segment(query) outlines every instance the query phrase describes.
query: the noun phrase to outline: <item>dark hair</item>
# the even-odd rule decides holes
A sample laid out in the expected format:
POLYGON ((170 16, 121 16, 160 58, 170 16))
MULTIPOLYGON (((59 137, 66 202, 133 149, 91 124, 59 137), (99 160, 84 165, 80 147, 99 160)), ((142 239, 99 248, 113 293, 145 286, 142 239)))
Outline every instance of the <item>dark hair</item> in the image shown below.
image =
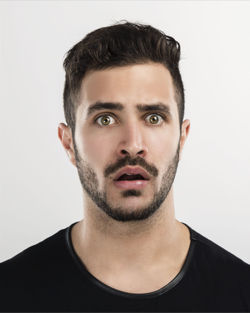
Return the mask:
POLYGON ((127 65, 147 63, 151 61, 163 64, 170 72, 175 90, 175 98, 177 103, 179 115, 180 129, 183 121, 184 113, 184 89, 178 65, 180 58, 180 44, 173 38, 164 34, 163 32, 150 26, 137 23, 131 23, 123 20, 110 26, 100 28, 89 33, 79 42, 68 51, 63 64, 66 74, 63 98, 64 102, 64 111, 66 122, 71 129, 74 137, 75 129, 75 113, 79 104, 78 97, 82 80, 87 71, 92 70, 98 70, 127 65))

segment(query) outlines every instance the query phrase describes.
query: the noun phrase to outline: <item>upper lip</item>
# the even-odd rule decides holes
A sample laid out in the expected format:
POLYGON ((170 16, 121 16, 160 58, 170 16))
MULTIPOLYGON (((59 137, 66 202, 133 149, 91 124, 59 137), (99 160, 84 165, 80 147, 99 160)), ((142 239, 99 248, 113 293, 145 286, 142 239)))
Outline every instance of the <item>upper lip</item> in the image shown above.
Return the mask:
POLYGON ((149 180, 150 178, 150 177, 145 170, 144 170, 140 167, 131 167, 127 166, 127 167, 122 168, 116 175, 114 178, 114 180, 118 180, 120 176, 122 176, 124 174, 131 174, 129 175, 135 174, 133 175, 140 174, 142 176, 143 176, 144 179, 149 180))

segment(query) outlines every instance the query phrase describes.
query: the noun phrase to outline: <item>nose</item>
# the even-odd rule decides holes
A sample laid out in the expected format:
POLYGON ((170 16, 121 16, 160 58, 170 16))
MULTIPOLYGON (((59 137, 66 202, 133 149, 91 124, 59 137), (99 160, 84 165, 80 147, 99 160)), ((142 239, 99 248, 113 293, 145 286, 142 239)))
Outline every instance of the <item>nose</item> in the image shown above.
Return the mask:
POLYGON ((117 148, 117 152, 118 158, 122 158, 128 155, 132 158, 136 158, 138 156, 145 158, 147 154, 148 150, 143 140, 143 135, 141 130, 137 123, 134 120, 134 125, 133 122, 126 126, 122 131, 122 133, 120 141, 117 148))

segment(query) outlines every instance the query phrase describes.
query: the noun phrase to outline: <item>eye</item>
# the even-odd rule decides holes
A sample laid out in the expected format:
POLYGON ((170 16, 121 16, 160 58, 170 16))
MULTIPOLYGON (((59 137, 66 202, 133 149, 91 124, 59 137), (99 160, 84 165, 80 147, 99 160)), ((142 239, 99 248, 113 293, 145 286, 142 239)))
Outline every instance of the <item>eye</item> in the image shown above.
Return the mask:
POLYGON ((159 118, 160 116, 161 120, 165 120, 165 118, 159 114, 153 113, 154 114, 149 114, 147 117, 147 118, 150 117, 149 119, 151 124, 158 125, 160 124, 156 122, 160 121, 159 120, 159 118))
MULTIPOLYGON (((112 115, 108 114, 103 114, 95 119, 95 123, 97 122, 98 125, 101 126, 106 126, 111 125, 110 122, 110 118, 113 119, 112 115), (98 119, 99 121, 100 119, 100 123, 98 123, 98 119)), ((147 115, 147 118, 150 117, 150 124, 156 125, 160 125, 162 123, 158 123, 160 116, 161 121, 166 120, 166 117, 163 116, 159 114, 155 113, 147 115)))
POLYGON ((106 126, 109 125, 110 119, 110 117, 113 118, 111 115, 105 114, 107 115, 102 115, 98 117, 95 121, 96 123, 97 121, 98 125, 102 126, 106 126), (101 124, 98 123, 98 120, 101 119, 100 122, 101 120, 101 124))

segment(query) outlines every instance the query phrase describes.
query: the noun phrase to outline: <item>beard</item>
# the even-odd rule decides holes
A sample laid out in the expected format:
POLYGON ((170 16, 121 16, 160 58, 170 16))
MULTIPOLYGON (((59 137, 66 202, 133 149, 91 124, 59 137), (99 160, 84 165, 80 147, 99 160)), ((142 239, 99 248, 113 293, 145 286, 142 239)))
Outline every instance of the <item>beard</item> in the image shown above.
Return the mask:
MULTIPOLYGON (((180 140, 178 144, 177 150, 167 169, 163 174, 161 186, 159 191, 154 193, 153 198, 150 203, 139 209, 133 210, 126 210, 121 206, 113 206, 107 199, 107 191, 99 191, 99 183, 96 174, 91 166, 86 161, 82 159, 77 148, 74 140, 73 140, 77 170, 82 187, 98 208, 101 210, 111 218, 117 221, 124 222, 146 220, 157 211, 158 211, 168 194, 172 186, 177 170, 179 160, 180 140)), ((158 170, 155 168, 148 165, 145 160, 139 157, 132 160, 129 155, 122 159, 121 159, 114 165, 108 167, 105 171, 105 177, 108 177, 110 173, 113 173, 117 170, 127 165, 136 165, 140 166, 148 171, 148 173, 156 177, 158 176, 158 170)), ((138 197, 142 194, 140 190, 131 189, 122 191, 123 198, 132 197, 138 197)))

